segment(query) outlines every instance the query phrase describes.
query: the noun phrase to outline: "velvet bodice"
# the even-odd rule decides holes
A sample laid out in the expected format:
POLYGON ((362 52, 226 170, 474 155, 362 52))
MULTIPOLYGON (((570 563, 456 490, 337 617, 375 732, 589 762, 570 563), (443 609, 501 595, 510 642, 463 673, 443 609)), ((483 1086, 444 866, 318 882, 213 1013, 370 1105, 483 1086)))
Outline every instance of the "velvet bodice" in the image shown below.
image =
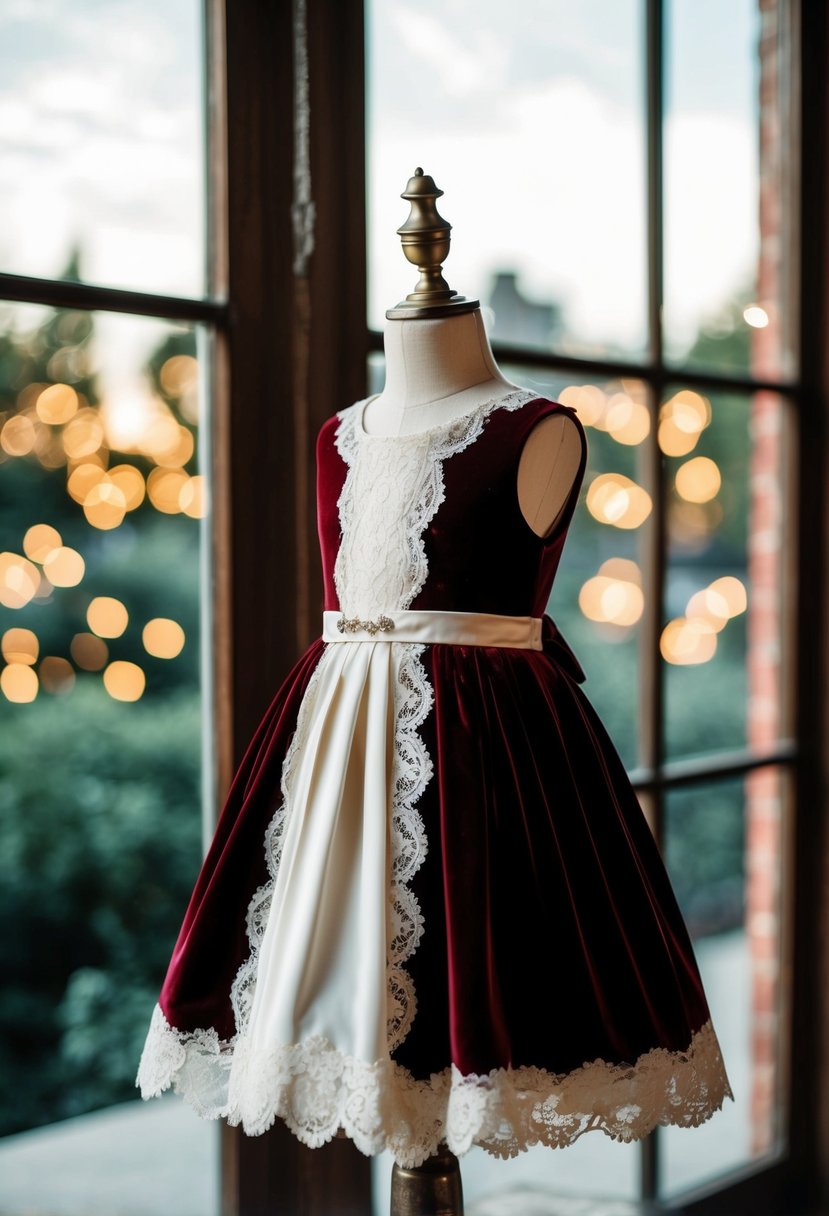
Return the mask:
MULTIPOLYGON (((433 433, 439 442, 411 444, 412 460, 441 461, 443 498, 422 532, 428 575, 408 608, 542 616, 547 604, 586 467, 587 443, 581 422, 572 408, 540 397, 513 409, 495 407, 486 417, 483 427, 473 440, 447 456, 439 427, 433 433), (563 411, 571 417, 581 436, 582 452, 578 471, 558 521, 549 537, 541 538, 532 531, 521 513, 517 490, 519 459, 529 433, 544 416, 563 411)), ((339 503, 349 466, 335 442, 341 415, 335 415, 322 426, 317 439, 317 509, 325 592, 324 609, 341 611, 334 574, 341 535, 339 503)), ((386 445, 385 451, 399 459, 413 436, 379 437, 366 434, 356 426, 355 444, 386 445)), ((386 604, 387 611, 401 605, 386 604)))

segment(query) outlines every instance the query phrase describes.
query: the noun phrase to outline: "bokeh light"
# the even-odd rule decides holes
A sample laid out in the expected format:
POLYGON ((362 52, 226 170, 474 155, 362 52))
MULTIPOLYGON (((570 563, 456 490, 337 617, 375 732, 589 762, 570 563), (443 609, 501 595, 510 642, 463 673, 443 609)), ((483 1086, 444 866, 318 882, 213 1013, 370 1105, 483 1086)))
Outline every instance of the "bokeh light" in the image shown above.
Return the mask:
POLYGON ((597 425, 604 412, 606 400, 605 395, 597 385, 588 384, 579 386, 574 385, 568 386, 559 394, 559 402, 575 409, 582 424, 586 426, 597 425))
POLYGON ((94 597, 87 608, 87 623, 94 634, 101 638, 115 638, 121 636, 127 628, 129 616, 126 606, 118 599, 110 597, 94 597))
POLYGON ((85 565, 83 556, 71 547, 63 546, 49 553, 43 563, 44 571, 53 585, 60 587, 69 587, 77 585, 81 582, 85 571, 85 565))
POLYGON ((650 416, 647 408, 643 403, 635 401, 626 393, 615 393, 608 401, 604 419, 607 432, 618 442, 627 445, 635 445, 641 443, 647 436, 650 430, 650 416))
POLYGON ((192 458, 195 446, 193 435, 191 431, 174 423, 175 428, 175 440, 170 444, 152 453, 154 459, 159 466, 174 468, 185 466, 192 458))
POLYGON ((185 642, 185 635, 181 626, 172 619, 164 618, 154 618, 145 625, 142 634, 142 641, 147 652, 157 658, 168 659, 175 658, 181 651, 185 642))
POLYGON ((34 596, 35 600, 44 603, 49 601, 53 590, 53 586, 45 574, 41 570, 39 584, 34 596))
POLYGON ((182 489, 190 479, 183 469, 155 468, 149 475, 147 482, 147 492, 154 507, 161 512, 168 514, 175 514, 181 512, 180 497, 182 489))
POLYGON ((109 530, 119 526, 123 520, 127 509, 125 495, 106 473, 89 491, 83 502, 83 508, 86 519, 93 526, 101 530, 109 530))
POLYGON ((59 383, 47 387, 38 395, 35 407, 38 417, 45 423, 52 425, 66 424, 78 411, 78 394, 69 384, 59 383))
POLYGON ((76 460, 93 454, 100 448, 104 440, 104 429, 102 421, 97 410, 90 408, 84 408, 78 412, 65 427, 63 433, 63 445, 68 456, 76 460))
POLYGON ((179 505, 183 513, 193 518, 203 518, 207 511, 206 484, 204 475, 193 475, 182 486, 179 493, 179 505))
POLYGON ((632 529, 640 526, 651 512, 652 502, 649 494, 629 478, 619 473, 598 474, 590 483, 586 499, 588 510, 598 522, 625 529, 632 529))
POLYGON ((644 609, 644 597, 641 585, 641 573, 636 563, 629 559, 611 558, 602 563, 598 574, 587 580, 580 589, 578 600, 582 612, 590 620, 625 627, 635 624, 640 618, 644 609))
POLYGON ((170 397, 177 399, 181 415, 190 423, 197 424, 199 416, 198 374, 198 362, 192 355, 176 355, 167 359, 160 369, 160 380, 163 391, 170 397))
POLYGON ((94 634, 82 632, 74 635, 70 645, 70 652, 73 660, 80 669, 88 671, 100 671, 106 664, 109 657, 109 650, 105 642, 94 634))
MULTIPOLYGON (((180 427, 175 418, 164 408, 157 411, 144 428, 140 438, 140 445, 143 451, 157 463, 166 463, 165 459, 170 453, 174 452, 180 441, 180 427)), ((175 467, 176 463, 184 463, 171 461, 167 467, 175 467)))
POLYGON ((41 577, 37 567, 27 559, 17 554, 8 551, 0 553, 0 604, 8 608, 19 609, 28 604, 38 591, 41 577))
POLYGON ((720 632, 729 618, 728 605, 724 597, 708 587, 695 592, 687 602, 685 614, 688 618, 698 618, 707 621, 715 632, 720 632))
POLYGON ((769 317, 767 311, 759 305, 754 304, 746 307, 743 311, 743 317, 748 325, 754 328, 766 328, 769 324, 769 317))
POLYGON ((146 678, 144 672, 138 665, 128 661, 116 660, 107 666, 103 674, 103 680, 106 690, 113 699, 126 702, 133 702, 139 700, 145 690, 146 678))
POLYGON ((64 658, 56 656, 46 656, 39 665, 40 684, 46 692, 55 695, 63 695, 70 692, 75 682, 75 673, 71 664, 64 658))
POLYGON ((83 505, 92 488, 108 475, 100 464, 88 460, 74 467, 69 475, 67 483, 67 489, 71 497, 77 502, 83 505))
POLYGON ((192 355, 176 355, 167 359, 161 367, 159 378, 164 392, 170 397, 179 397, 196 386, 197 382, 198 369, 197 360, 192 355))
POLYGON ((0 690, 8 701, 18 703, 26 703, 34 701, 38 692, 38 678, 31 666, 17 663, 10 663, 0 673, 0 690))
POLYGON ((62 539, 60 533, 54 528, 46 524, 37 524, 28 528, 24 536, 23 546, 26 556, 39 564, 43 564, 50 553, 62 546, 62 539))
POLYGON ((675 477, 675 486, 678 494, 687 501, 701 503, 709 501, 715 497, 721 487, 721 475, 718 467, 712 459, 700 455, 685 462, 677 469, 675 477))
POLYGON ((704 618, 680 616, 668 622, 663 629, 660 639, 660 652, 666 661, 675 665, 687 665, 703 663, 711 659, 716 651, 717 641, 717 633, 710 622, 704 618))
POLYGON ((42 391, 51 386, 44 382, 31 381, 18 391, 16 398, 16 407, 21 414, 34 408, 42 391))
POLYGON ((136 509, 143 502, 145 495, 145 485, 143 475, 135 466, 127 464, 121 464, 110 469, 107 474, 108 478, 119 490, 124 495, 125 508, 128 512, 136 509))
POLYGON ((37 637, 31 630, 23 628, 10 628, 4 632, 1 645, 3 656, 7 663, 14 664, 32 665, 36 662, 39 651, 39 645, 37 637))
POLYGON ((7 419, 0 433, 0 447, 10 456, 22 456, 31 452, 35 446, 36 436, 35 428, 31 418, 24 414, 15 414, 7 419))
POLYGON ((657 436, 660 449, 668 456, 682 456, 688 454, 697 444, 700 434, 710 423, 712 415, 710 402, 700 394, 692 390, 681 390, 661 406, 659 413, 659 420, 657 436))
POLYGON ((713 594, 722 596, 728 606, 729 616, 733 617, 745 611, 747 607, 747 591, 741 580, 733 576, 722 576, 711 583, 709 589, 713 594))

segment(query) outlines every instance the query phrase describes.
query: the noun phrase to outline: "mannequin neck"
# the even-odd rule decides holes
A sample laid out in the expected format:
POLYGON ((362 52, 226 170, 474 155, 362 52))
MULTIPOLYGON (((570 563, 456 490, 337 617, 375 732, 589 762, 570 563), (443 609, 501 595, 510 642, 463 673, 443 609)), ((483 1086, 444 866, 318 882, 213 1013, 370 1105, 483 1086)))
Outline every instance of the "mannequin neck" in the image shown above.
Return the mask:
POLYGON ((480 309, 472 312, 436 319, 391 320, 387 322, 384 336, 386 379, 383 392, 368 405, 363 416, 363 425, 370 434, 404 434, 427 429, 464 414, 494 395, 505 394, 516 387, 503 376, 495 362, 484 327, 480 309))

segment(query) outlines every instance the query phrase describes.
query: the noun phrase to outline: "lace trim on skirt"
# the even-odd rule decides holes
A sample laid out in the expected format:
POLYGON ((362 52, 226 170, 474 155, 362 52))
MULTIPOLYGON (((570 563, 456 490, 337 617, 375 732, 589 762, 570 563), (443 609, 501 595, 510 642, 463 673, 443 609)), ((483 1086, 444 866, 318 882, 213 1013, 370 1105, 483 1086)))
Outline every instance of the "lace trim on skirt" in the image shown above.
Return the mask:
POLYGON ((234 1044, 220 1041, 215 1031, 179 1032, 169 1025, 157 1006, 138 1078, 145 1097, 156 1096, 171 1086, 204 1118, 224 1117, 250 1135, 262 1134, 280 1117, 306 1146, 320 1147, 341 1128, 366 1156, 390 1150, 400 1165, 415 1167, 435 1152, 442 1141, 458 1156, 476 1144, 495 1157, 510 1158, 536 1144, 565 1148, 589 1130, 599 1130, 613 1139, 628 1142, 642 1138, 658 1125, 699 1126, 721 1107, 726 1096, 733 1098, 711 1019, 694 1033, 686 1052, 653 1047, 631 1064, 613 1064, 597 1058, 568 1073, 555 1074, 537 1067, 493 1070, 486 1075, 462 1075, 453 1065, 421 1081, 389 1058, 370 1064, 342 1054, 322 1037, 272 1049, 266 1054, 249 1055, 244 1039, 234 1044))

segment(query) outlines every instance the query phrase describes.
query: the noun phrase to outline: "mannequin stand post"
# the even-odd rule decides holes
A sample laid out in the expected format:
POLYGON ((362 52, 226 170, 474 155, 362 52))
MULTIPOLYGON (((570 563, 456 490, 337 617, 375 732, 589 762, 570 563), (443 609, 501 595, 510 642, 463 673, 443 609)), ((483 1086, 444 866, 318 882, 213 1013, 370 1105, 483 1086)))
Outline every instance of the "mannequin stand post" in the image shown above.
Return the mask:
POLYGON ((463 1216, 463 1199, 460 1169, 457 1157, 447 1149, 442 1149, 417 1168, 406 1168, 394 1163, 391 1184, 391 1216, 463 1216))

